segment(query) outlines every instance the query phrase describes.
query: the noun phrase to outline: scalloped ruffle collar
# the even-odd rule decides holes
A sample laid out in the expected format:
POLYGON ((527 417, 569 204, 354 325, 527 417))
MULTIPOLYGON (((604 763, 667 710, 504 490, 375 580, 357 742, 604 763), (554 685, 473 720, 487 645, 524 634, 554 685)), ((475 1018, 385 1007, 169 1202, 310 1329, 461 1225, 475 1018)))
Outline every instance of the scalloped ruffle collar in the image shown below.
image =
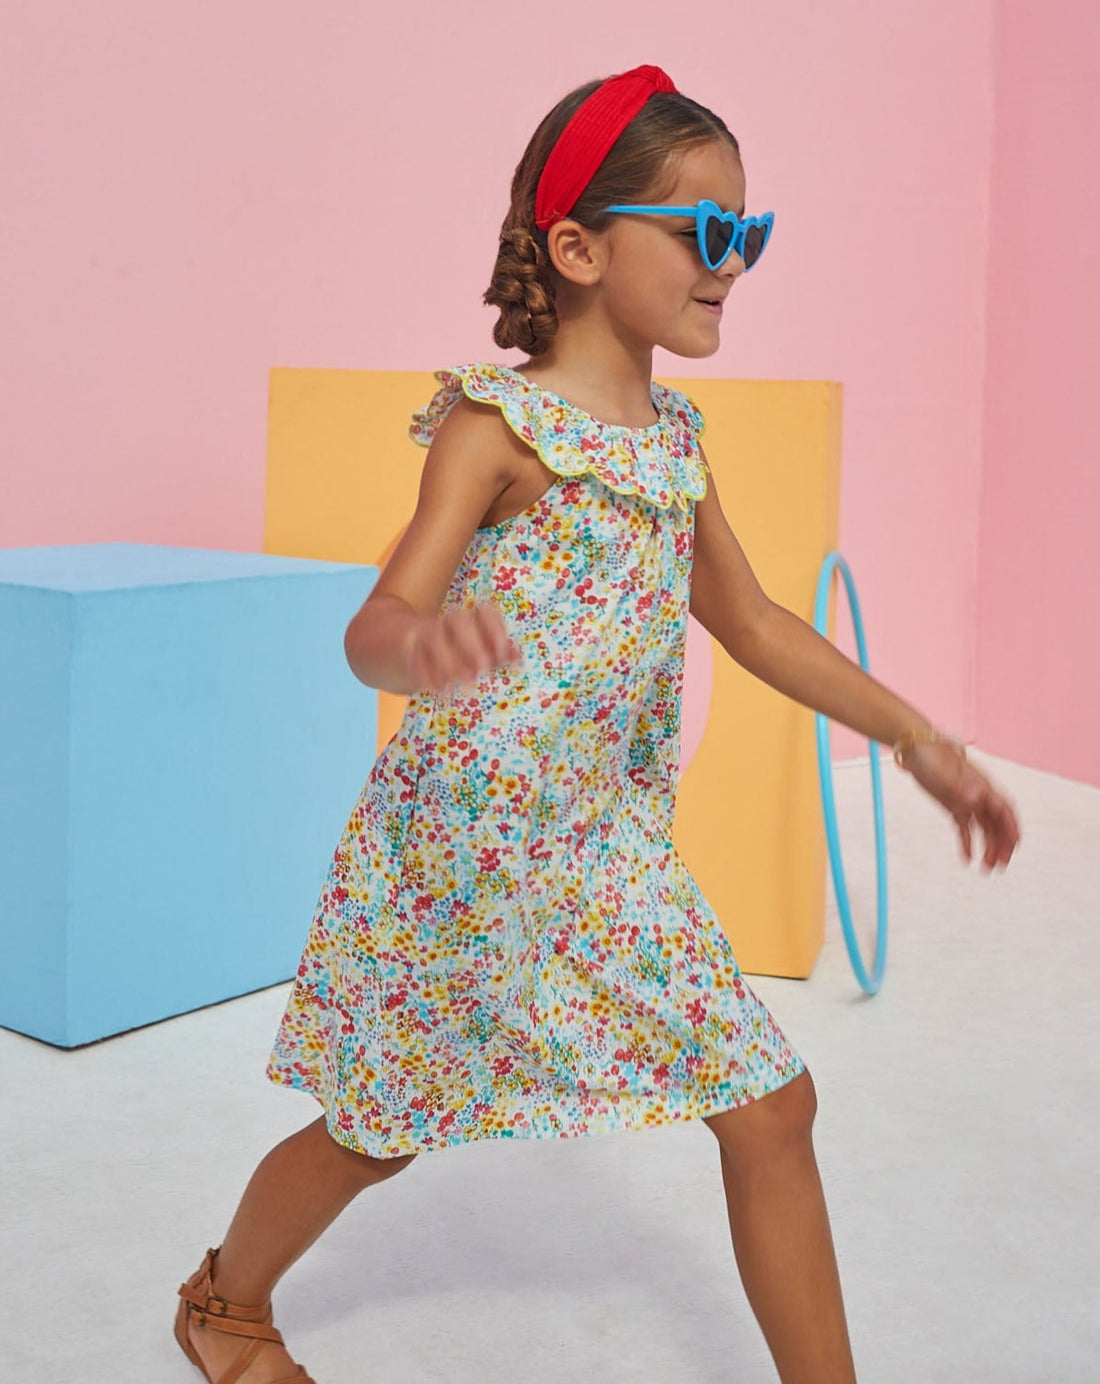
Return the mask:
POLYGON ((408 436, 419 445, 429 447, 436 428, 462 393, 476 401, 498 405, 513 432, 535 449, 545 465, 561 476, 574 477, 590 472, 606 486, 622 494, 636 495, 660 509, 675 505, 685 512, 706 493, 706 469, 696 441, 706 427, 701 411, 686 394, 653 380, 650 393, 660 421, 643 428, 608 424, 505 366, 481 362, 433 372, 441 386, 425 408, 414 413, 408 436))

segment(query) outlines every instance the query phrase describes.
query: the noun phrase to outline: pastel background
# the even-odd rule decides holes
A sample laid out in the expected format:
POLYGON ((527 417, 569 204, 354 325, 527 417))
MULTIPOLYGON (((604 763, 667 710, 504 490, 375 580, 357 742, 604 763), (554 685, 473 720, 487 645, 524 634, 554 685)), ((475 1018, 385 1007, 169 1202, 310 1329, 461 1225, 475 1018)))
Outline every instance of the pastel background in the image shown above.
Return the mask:
MULTIPOLYGON (((519 363, 490 340, 494 313, 482 305, 513 167, 538 119, 576 83, 655 61, 687 92, 722 113, 742 144, 751 209, 776 209, 776 234, 765 265, 738 286, 716 355, 692 362, 656 352, 654 375, 837 380, 845 385, 840 544, 858 584, 874 674, 937 721, 998 756, 1100 785, 1100 729, 1091 704, 1099 654, 1090 622, 1100 591, 1092 530, 1100 513, 1096 452, 1100 263, 1095 246, 1100 12, 1085 0, 1033 3, 793 2, 731 8, 704 0, 683 28, 670 27, 668 5, 607 0, 597 9, 568 0, 551 11, 472 4, 432 11, 339 5, 308 13, 281 0, 178 6, 122 0, 107 9, 47 2, 8 14, 0 118, 3 409, 0 413, 0 546, 125 541, 262 551, 269 369, 273 366, 416 370, 481 358, 519 363)), ((866 754, 866 742, 838 730, 837 756, 866 754)), ((855 651, 842 615, 840 647, 855 651)))

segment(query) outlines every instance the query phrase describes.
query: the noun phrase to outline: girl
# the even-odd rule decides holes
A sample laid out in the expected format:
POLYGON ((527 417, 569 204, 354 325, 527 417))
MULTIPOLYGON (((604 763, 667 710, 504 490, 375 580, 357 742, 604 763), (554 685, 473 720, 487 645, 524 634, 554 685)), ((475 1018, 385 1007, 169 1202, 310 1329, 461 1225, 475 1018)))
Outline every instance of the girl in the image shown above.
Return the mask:
POLYGON ((691 359, 716 352, 724 299, 767 246, 773 215, 745 216, 745 177, 737 142, 719 117, 678 92, 660 68, 647 66, 575 89, 541 122, 518 166, 486 302, 501 309, 493 340, 530 356, 519 369, 484 363, 436 373, 441 386, 409 431, 428 451, 412 523, 345 636, 348 664, 364 684, 411 696, 401 726, 380 755, 337 847, 266 1073, 272 1081, 312 1092, 325 1114, 272 1150, 257 1167, 223 1242, 180 1289, 176 1336, 209 1381, 308 1381, 273 1326, 270 1296, 278 1280, 361 1190, 405 1168, 419 1152, 486 1138, 572 1137, 701 1118, 716 1136, 739 1274, 784 1384, 839 1384, 855 1377, 831 1235, 810 1134, 817 1102, 809 1071, 743 978, 721 926, 672 846, 683 656, 689 610, 749 670, 789 696, 883 744, 955 818, 968 859, 974 823, 983 830, 985 867, 1006 866, 1020 838, 1013 808, 948 738, 760 589, 723 514, 700 441, 704 420, 689 398, 650 379, 654 344, 691 359))

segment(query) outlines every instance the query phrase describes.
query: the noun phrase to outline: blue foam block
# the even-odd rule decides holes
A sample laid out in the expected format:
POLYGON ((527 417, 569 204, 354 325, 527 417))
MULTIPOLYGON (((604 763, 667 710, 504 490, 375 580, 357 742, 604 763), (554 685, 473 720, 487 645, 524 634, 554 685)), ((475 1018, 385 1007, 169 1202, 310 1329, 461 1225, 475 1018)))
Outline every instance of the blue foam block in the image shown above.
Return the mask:
POLYGON ((0 1025, 63 1047, 76 1046, 293 978, 333 850, 376 756, 377 695, 351 674, 342 651, 345 627, 377 579, 377 567, 248 553, 119 543, 0 550, 0 1025))

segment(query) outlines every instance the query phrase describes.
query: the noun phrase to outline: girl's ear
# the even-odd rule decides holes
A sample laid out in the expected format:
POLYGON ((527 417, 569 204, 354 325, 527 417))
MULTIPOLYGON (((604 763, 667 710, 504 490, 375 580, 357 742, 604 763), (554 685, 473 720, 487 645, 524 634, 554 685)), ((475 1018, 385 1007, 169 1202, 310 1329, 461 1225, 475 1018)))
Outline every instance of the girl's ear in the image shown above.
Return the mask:
POLYGON ((549 258, 557 272, 571 282, 586 286, 598 281, 602 264, 600 239, 598 235, 574 220, 565 219, 556 223, 550 230, 547 237, 549 258))

